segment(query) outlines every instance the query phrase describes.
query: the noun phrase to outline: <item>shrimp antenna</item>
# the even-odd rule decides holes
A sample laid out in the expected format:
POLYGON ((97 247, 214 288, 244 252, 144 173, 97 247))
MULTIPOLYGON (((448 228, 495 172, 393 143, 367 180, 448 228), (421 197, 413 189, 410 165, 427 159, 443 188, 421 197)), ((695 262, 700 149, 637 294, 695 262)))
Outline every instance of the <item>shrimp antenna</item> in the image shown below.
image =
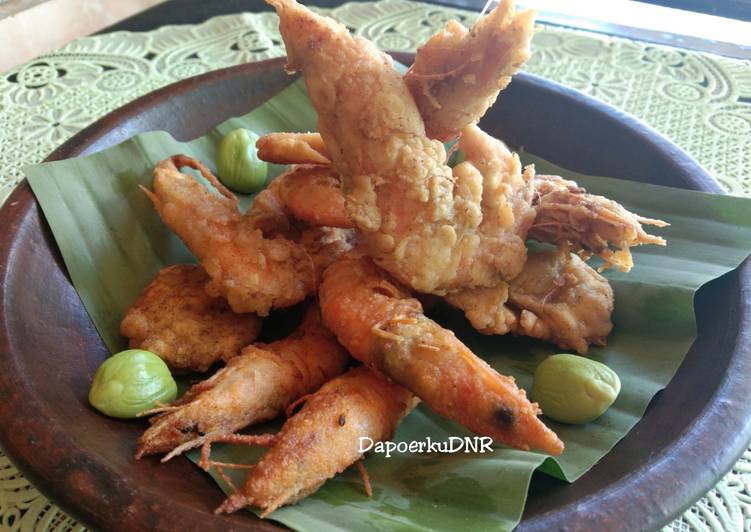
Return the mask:
POLYGON ((478 20, 483 17, 490 7, 495 1, 496 0, 487 0, 477 20, 478 20))

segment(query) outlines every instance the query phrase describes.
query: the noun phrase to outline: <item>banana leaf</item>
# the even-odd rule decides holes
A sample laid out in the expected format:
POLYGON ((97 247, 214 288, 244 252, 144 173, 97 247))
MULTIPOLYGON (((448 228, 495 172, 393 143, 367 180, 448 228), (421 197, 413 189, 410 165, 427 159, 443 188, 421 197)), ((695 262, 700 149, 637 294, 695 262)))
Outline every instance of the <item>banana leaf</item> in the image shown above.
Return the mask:
MULTIPOLYGON (((409 530, 512 529, 521 517, 533 471, 538 470, 571 483, 597 463, 641 418, 651 398, 671 380, 696 336, 693 297, 698 287, 740 265, 751 249, 751 201, 686 191, 572 173, 525 153, 526 162, 534 162, 540 172, 556 173, 576 180, 592 192, 608 196, 642 215, 668 220, 672 225, 659 232, 670 242, 667 247, 646 246, 634 250, 635 267, 628 275, 609 270, 605 273, 615 290, 614 330, 606 347, 592 349, 591 356, 615 369, 622 381, 622 391, 616 403, 597 421, 578 427, 547 421, 566 443, 566 452, 559 458, 497 446, 490 453, 369 454, 365 461, 373 486, 373 498, 368 498, 353 467, 327 482, 321 489, 298 504, 275 511, 271 518, 299 530, 337 530, 398 529, 409 530)), ((150 185, 153 165, 176 152, 199 158, 213 169, 216 148, 223 133, 241 126, 259 132, 315 130, 315 114, 299 81, 247 115, 226 121, 204 136, 189 142, 178 142, 165 132, 146 133, 91 156, 32 166, 24 170, 58 244, 72 280, 96 328, 112 353, 123 349, 127 342, 117 333, 120 319, 145 285, 166 265, 195 260, 181 242, 166 229, 137 185, 150 185)), ((529 339, 483 336, 475 333, 458 313, 441 307, 432 316, 457 332, 466 344, 501 373, 514 376, 521 387, 529 390, 534 369, 541 360, 557 351, 555 347, 529 339)), ((421 406, 400 425, 394 441, 446 441, 453 436, 469 436, 466 430, 421 406)), ((254 463, 264 451, 240 446, 216 445, 212 458, 227 462, 254 463)), ((242 485, 243 471, 226 471, 235 485, 242 485)), ((212 476, 226 493, 232 490, 215 471, 212 476)), ((246 207, 252 198, 243 198, 246 207)))

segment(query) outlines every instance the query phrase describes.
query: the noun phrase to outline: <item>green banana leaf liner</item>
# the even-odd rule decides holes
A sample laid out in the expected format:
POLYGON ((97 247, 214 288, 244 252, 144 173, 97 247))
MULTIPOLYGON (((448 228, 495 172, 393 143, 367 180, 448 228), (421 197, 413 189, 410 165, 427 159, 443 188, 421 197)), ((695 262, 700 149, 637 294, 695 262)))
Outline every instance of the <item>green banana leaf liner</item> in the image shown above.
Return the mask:
MULTIPOLYGON (((583 426, 569 426, 546 420, 565 442, 566 450, 559 458, 497 446, 491 453, 369 454, 365 461, 372 482, 373 496, 367 497, 354 467, 330 480, 313 495, 295 505, 275 511, 270 518, 298 530, 341 530, 399 529, 407 530, 512 529, 522 516, 532 473, 537 469, 571 483, 596 464, 639 421, 652 397, 669 383, 694 340, 696 329, 693 301, 697 288, 740 265, 751 249, 751 200, 714 195, 576 174, 524 153, 525 162, 535 162, 539 173, 555 173, 573 179, 593 193, 605 195, 641 215, 670 221, 670 227, 656 231, 667 239, 668 247, 646 246, 633 249, 635 266, 628 275, 612 270, 604 272, 615 290, 614 328, 606 347, 592 349, 589 356, 610 366, 622 379, 622 392, 613 406, 599 420, 583 426)), ((315 131, 317 119, 300 80, 247 115, 224 122, 204 136, 183 144, 164 132, 145 133, 94 155, 28 167, 25 171, 58 244, 72 280, 97 330, 112 353, 127 347, 118 330, 123 313, 163 266, 195 260, 177 237, 165 227, 138 185, 150 186, 155 163, 179 152, 197 158, 213 169, 217 145, 223 134, 241 126, 262 134, 274 131, 315 131)), ((458 313, 440 309, 435 318, 454 330, 469 347, 501 373, 515 377, 520 387, 529 390, 534 369, 546 357, 556 352, 556 347, 529 339, 483 336, 474 332, 458 313)), ((421 406, 401 423, 394 441, 446 441, 452 436, 470 435, 466 430, 421 406)), ((216 444, 213 459, 238 463, 253 463, 264 453, 262 449, 216 444)), ((244 470, 227 471, 236 486, 242 485, 244 470)), ((214 473, 217 483, 226 493, 232 490, 214 473)), ((272 177, 282 170, 272 165, 272 177)), ((252 197, 242 201, 246 208, 252 197)))

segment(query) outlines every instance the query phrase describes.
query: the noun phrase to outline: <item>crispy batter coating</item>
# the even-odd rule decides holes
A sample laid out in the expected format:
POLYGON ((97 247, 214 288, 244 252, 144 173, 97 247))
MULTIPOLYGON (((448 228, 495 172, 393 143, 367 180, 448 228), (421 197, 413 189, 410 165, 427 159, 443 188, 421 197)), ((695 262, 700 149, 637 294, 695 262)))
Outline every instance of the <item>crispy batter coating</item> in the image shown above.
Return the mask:
POLYGON ((507 282, 503 282, 495 287, 467 289, 449 294, 444 298, 449 304, 463 311, 466 317, 474 328, 482 334, 495 335, 503 335, 513 331, 517 328, 518 320, 518 314, 508 305, 509 287, 507 282))
POLYGON ((535 212, 531 205, 534 194, 533 185, 534 169, 531 165, 523 169, 518 156, 507 149, 504 143, 482 131, 478 126, 470 124, 463 131, 458 144, 467 159, 454 168, 455 185, 459 192, 456 197, 455 208, 465 211, 474 224, 479 221, 474 235, 478 241, 478 250, 467 258, 468 262, 460 265, 458 272, 464 272, 464 276, 457 276, 457 288, 477 286, 493 286, 500 283, 472 282, 478 279, 490 280, 497 272, 503 280, 514 278, 521 270, 526 260, 526 235, 534 220, 535 212))
POLYGON ((505 334, 509 332, 537 338, 551 342, 564 349, 573 349, 582 354, 587 354, 589 345, 606 345, 606 339, 612 328, 613 292, 607 280, 575 255, 564 249, 537 253, 530 256, 521 274, 513 280, 493 288, 471 289, 446 296, 446 301, 462 310, 475 329, 484 334, 505 334))
POLYGON ((317 392, 306 398, 303 408, 288 420, 273 440, 273 446, 251 471, 241 489, 230 497, 217 509, 215 513, 230 513, 246 506, 254 506, 263 510, 261 517, 266 517, 280 506, 293 503, 315 492, 326 480, 343 471, 363 457, 359 450, 359 437, 369 437, 375 442, 391 440, 399 423, 417 404, 416 398, 407 390, 387 380, 364 366, 360 366, 328 382, 317 392))
POLYGON ((646 244, 666 245, 666 241, 660 237, 648 234, 643 228, 641 224, 665 227, 670 224, 662 220, 646 218, 631 212, 616 202, 601 196, 589 194, 575 182, 551 175, 540 175, 535 178, 535 198, 533 204, 537 212, 536 217, 529 233, 529 238, 543 242, 569 246, 575 251, 582 251, 586 259, 591 253, 600 256, 605 262, 603 268, 614 267, 627 273, 633 266, 633 260, 628 247, 646 244))
POLYGON ((557 455, 563 451, 563 442, 536 417, 540 412, 537 405, 529 402, 524 391, 517 388, 513 378, 500 375, 459 341, 453 333, 424 316, 419 301, 409 297, 405 289, 378 268, 369 259, 346 256, 326 269, 319 293, 322 314, 325 322, 353 356, 413 392, 435 411, 466 426, 477 433, 490 436, 498 441, 525 450, 533 448, 557 455))
POLYGON ((262 136, 256 143, 259 158, 264 161, 280 164, 299 164, 330 165, 331 161, 327 149, 318 133, 296 133, 276 132, 262 136))
POLYGON ((225 297, 235 312, 256 312, 262 316, 267 315, 270 309, 291 306, 301 301, 315 290, 315 272, 309 258, 301 246, 281 236, 270 239, 265 238, 261 230, 254 227, 252 220, 242 215, 238 209, 237 198, 229 191, 199 162, 185 156, 177 155, 158 163, 154 171, 154 192, 144 189, 154 204, 162 219, 185 243, 198 259, 212 279, 205 289, 211 295, 225 297), (181 166, 196 168, 217 190, 222 196, 214 195, 191 176, 178 171, 181 166))
POLYGON ((404 77, 423 118, 428 137, 445 141, 455 138, 465 126, 476 123, 495 101, 500 91, 507 86, 512 77, 530 57, 530 44, 534 31, 534 11, 516 13, 512 0, 503 0, 488 15, 479 20, 470 31, 454 19, 417 50, 415 61, 404 77))
POLYGON ((247 426, 272 419, 283 413, 291 403, 306 394, 312 392, 344 370, 349 357, 330 332, 322 325, 317 307, 311 307, 297 330, 288 338, 267 344, 261 343, 247 346, 239 355, 229 360, 226 366, 210 378, 195 385, 177 402, 158 411, 163 412, 151 419, 151 427, 140 437, 136 458, 155 453, 169 453, 165 460, 216 437, 231 434, 247 426))
POLYGON ((246 220, 251 227, 261 230, 264 237, 271 239, 280 236, 290 240, 294 240, 299 237, 300 232, 299 228, 290 217, 283 200, 280 195, 280 191, 284 174, 282 174, 268 184, 266 188, 261 191, 255 196, 251 205, 245 215, 246 220))
POLYGON ((316 274, 317 284, 319 284, 324 271, 334 262, 354 248, 357 243, 357 235, 353 229, 344 229, 332 227, 310 227, 303 230, 298 241, 304 248, 313 262, 316 274))
POLYGON ((301 246, 313 267, 315 275, 315 287, 319 284, 323 271, 340 256, 352 249, 358 240, 355 230, 351 228, 341 228, 322 223, 335 221, 336 217, 346 219, 347 215, 338 181, 328 171, 321 176, 307 170, 326 167, 308 167, 294 167, 278 177, 265 189, 257 195, 246 216, 252 225, 262 230, 265 237, 269 238, 281 235, 301 246))
POLYGON ((313 226, 322 226, 342 228, 352 228, 353 226, 346 209, 344 197, 341 191, 341 182, 330 166, 308 166, 295 166, 276 180, 281 180, 279 187, 279 195, 285 207, 292 217, 313 226))
MULTIPOLYGON (((341 177, 349 214, 359 231, 368 253, 378 264, 405 283, 422 292, 442 294, 466 286, 495 286, 500 280, 517 276, 525 258, 519 255, 525 236, 514 231, 525 226, 526 213, 519 213, 520 222, 480 231, 481 211, 478 182, 501 182, 508 185, 500 195, 508 202, 515 219, 516 198, 527 195, 527 183, 521 176, 478 175, 485 161, 471 161, 455 174, 446 164, 446 153, 442 143, 428 138, 417 106, 390 58, 365 39, 352 37, 343 25, 314 14, 292 0, 269 0, 280 15, 280 28, 287 50, 290 70, 298 68, 303 71, 312 102, 318 113, 318 126, 332 159, 334 169, 341 177), (511 183, 516 183, 525 189, 518 192, 511 183)), ((497 153, 481 152, 484 159, 496 159, 488 167, 494 169, 514 168, 504 161, 510 157, 505 148, 497 153)), ((465 142, 484 148, 497 146, 490 142, 478 142, 479 130, 471 129, 465 142)))
POLYGON ((519 313, 517 333, 549 341, 564 349, 573 349, 586 355, 589 345, 606 345, 606 338, 612 329, 613 291, 608 281, 577 256, 563 248, 558 250, 541 252, 530 256, 521 274, 510 282, 509 302, 519 313))
MULTIPOLYGON (((574 182, 557 176, 539 175, 532 180, 534 195, 532 203, 535 211, 535 219, 528 232, 528 237, 539 241, 570 246, 586 259, 592 253, 606 260, 603 268, 616 267, 622 271, 628 271, 634 266, 629 247, 646 244, 667 245, 663 238, 646 233, 641 224, 662 227, 670 225, 662 220, 646 218, 630 212, 618 203, 606 198, 588 193, 574 182)), ((341 192, 340 183, 333 177, 324 183, 319 181, 319 185, 327 189, 320 191, 321 203, 336 216, 337 227, 351 227, 344 222, 346 211, 343 200, 335 199, 341 192)), ((517 219, 529 222, 526 216, 528 187, 522 186, 516 191, 522 193, 522 203, 517 202, 516 209, 522 213, 517 219)), ((492 196, 487 189, 483 194, 483 205, 478 215, 488 216, 488 205, 498 205, 487 199, 492 196)), ((318 225, 313 217, 303 218, 301 214, 297 216, 313 225, 318 225)), ((289 154, 291 162, 297 162, 293 154, 289 154)), ((470 204, 469 208, 476 208, 476 204, 470 204)), ((456 175, 461 169, 453 171, 456 175)))
POLYGON ((291 240, 298 240, 305 226, 340 228, 354 228, 346 209, 344 197, 341 190, 341 182, 329 166, 295 165, 272 181, 264 190, 258 193, 245 216, 254 227, 261 229, 267 238, 281 235, 291 240))
POLYGON ((205 286, 211 279, 199 265, 181 264, 162 269, 157 276, 143 291, 126 313, 120 327, 121 334, 130 339, 129 347, 152 351, 165 361, 171 369, 204 372, 220 359, 227 360, 237 355, 242 348, 254 340, 260 332, 261 320, 254 314, 235 314, 223 298, 209 296, 205 291, 205 286))

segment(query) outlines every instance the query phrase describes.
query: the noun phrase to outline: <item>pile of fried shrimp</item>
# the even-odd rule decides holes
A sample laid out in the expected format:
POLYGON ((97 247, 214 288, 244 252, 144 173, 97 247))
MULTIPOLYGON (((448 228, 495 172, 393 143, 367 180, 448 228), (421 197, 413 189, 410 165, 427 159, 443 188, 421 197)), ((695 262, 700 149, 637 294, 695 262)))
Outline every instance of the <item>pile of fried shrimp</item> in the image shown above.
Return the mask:
POLYGON ((451 332, 424 315, 423 302, 440 299, 463 312, 472 326, 484 335, 527 335, 585 355, 590 345, 604 346, 612 328, 613 292, 606 279, 586 263, 593 256, 601 257, 603 267, 628 271, 633 265, 629 247, 644 244, 666 245, 662 238, 648 234, 642 225, 662 227, 667 223, 638 216, 610 199, 588 193, 574 182, 522 166, 518 156, 476 124, 529 57, 534 13, 516 11, 511 0, 504 0, 469 30, 453 20, 418 49, 413 66, 403 75, 371 42, 351 35, 343 25, 314 13, 293 0, 267 0, 278 12, 290 73, 301 71, 318 118, 317 133, 269 133, 257 142, 259 158, 290 167, 257 196, 251 208, 243 214, 234 195, 199 161, 178 154, 156 164, 152 189, 144 189, 164 223, 187 245, 199 263, 170 266, 161 271, 127 312, 120 327, 132 347, 154 351, 175 371, 200 372, 224 365, 173 403, 150 410, 150 426, 139 439, 136 458, 160 453, 164 462, 190 449, 201 448, 201 468, 213 468, 227 480, 226 468, 247 468, 247 478, 216 510, 217 514, 254 506, 265 516, 314 492, 328 479, 355 464, 371 491, 358 444, 361 437, 384 443, 392 438, 399 424, 421 400, 432 410, 502 445, 560 455, 564 442, 537 417, 542 413, 509 376, 499 375, 451 332), (301 305, 304 319, 289 337, 268 343, 256 342, 264 319, 273 309, 301 305), (264 446, 269 451, 253 466, 212 461, 211 444, 217 442, 264 446), (287 418, 278 434, 249 435, 241 430, 286 414, 287 418), (444 142, 455 140, 465 159, 451 168, 444 142), (528 253, 527 240, 552 244, 547 251, 528 253), (209 187, 181 169, 187 167, 201 173, 209 187))

